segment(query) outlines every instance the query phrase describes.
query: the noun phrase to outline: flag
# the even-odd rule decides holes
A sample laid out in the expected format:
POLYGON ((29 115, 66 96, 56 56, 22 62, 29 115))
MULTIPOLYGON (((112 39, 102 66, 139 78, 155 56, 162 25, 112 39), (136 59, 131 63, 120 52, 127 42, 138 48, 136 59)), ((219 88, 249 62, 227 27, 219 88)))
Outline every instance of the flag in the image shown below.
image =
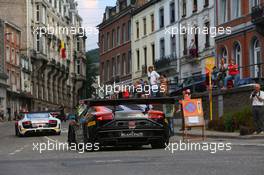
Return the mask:
POLYGON ((66 57, 66 52, 65 45, 63 41, 61 41, 61 49, 60 50, 61 56, 64 60, 66 57))

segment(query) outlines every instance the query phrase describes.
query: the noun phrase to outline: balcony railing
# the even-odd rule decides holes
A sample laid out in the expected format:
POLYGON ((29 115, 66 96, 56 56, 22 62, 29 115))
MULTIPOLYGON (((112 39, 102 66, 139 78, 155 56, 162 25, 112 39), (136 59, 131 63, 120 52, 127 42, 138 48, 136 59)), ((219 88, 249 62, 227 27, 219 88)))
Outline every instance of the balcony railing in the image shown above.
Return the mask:
POLYGON ((156 69, 157 70, 159 71, 160 70, 168 68, 166 69, 168 69, 172 66, 177 66, 177 59, 176 54, 170 54, 172 55, 162 57, 158 60, 155 61, 154 65, 156 69))
POLYGON ((264 24, 264 4, 261 4, 257 5, 253 7, 252 8, 251 19, 252 23, 257 24, 259 23, 264 24))

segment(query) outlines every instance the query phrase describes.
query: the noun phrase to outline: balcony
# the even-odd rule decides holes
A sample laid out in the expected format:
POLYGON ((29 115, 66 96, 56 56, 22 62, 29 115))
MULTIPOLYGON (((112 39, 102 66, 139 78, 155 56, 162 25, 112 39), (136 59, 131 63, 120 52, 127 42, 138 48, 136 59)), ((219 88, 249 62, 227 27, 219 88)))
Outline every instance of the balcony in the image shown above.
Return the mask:
POLYGON ((263 32, 264 24, 264 4, 261 4, 257 5, 253 7, 252 8, 251 19, 252 23, 256 25, 257 28, 256 28, 259 33, 263 35, 264 35, 264 30, 263 32))
POLYGON ((176 54, 170 54, 172 55, 162 57, 158 60, 155 61, 154 65, 157 71, 160 72, 164 72, 168 71, 172 69, 177 71, 177 59, 176 54))

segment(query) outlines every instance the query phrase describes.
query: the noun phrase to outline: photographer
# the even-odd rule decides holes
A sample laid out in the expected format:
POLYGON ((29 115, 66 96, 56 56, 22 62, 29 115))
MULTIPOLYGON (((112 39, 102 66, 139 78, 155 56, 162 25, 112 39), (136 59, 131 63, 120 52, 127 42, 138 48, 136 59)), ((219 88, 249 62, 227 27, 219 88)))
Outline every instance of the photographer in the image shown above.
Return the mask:
POLYGON ((264 133, 263 132, 264 128, 263 123, 263 117, 264 99, 264 92, 260 90, 260 85, 258 84, 255 85, 255 89, 251 94, 250 98, 252 101, 252 105, 253 117, 256 129, 255 135, 256 134, 264 133))

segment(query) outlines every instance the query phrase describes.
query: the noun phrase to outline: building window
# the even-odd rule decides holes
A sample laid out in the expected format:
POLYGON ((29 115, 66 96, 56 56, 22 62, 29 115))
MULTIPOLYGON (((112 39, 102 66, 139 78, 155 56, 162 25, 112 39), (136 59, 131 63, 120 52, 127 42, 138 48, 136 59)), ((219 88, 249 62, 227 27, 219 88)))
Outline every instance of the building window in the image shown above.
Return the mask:
POLYGON ((101 65, 101 78, 103 82, 105 79, 104 65, 104 62, 102 62, 101 65))
POLYGON ((111 36, 112 42, 112 48, 116 47, 115 46, 115 39, 114 41, 115 37, 115 30, 113 28, 112 33, 112 38, 111 36))
POLYGON ((127 40, 130 41, 131 37, 131 21, 128 21, 127 30, 127 40))
POLYGON ((137 20, 136 25, 136 34, 138 40, 139 37, 139 22, 137 20))
POLYGON ((113 56, 112 61, 112 76, 114 77, 116 73, 116 67, 115 58, 113 56))
POLYGON ((81 67, 80 60, 76 60, 76 72, 79 76, 81 73, 81 67))
POLYGON ((57 6, 57 0, 54 0, 54 7, 56 10, 57 6))
POLYGON ((106 79, 107 81, 110 80, 110 61, 108 59, 106 65, 106 70, 107 74, 106 77, 107 75, 106 79))
POLYGON ((16 52, 16 65, 19 66, 20 66, 20 59, 19 52, 16 52))
POLYGON ((208 31, 205 35, 205 48, 211 47, 210 46, 210 31, 209 33, 210 29, 210 23, 208 22, 206 22, 205 25, 206 30, 208 31))
POLYGON ((183 46, 184 50, 183 51, 183 55, 187 55, 187 34, 184 34, 183 37, 183 46))
POLYGON ((228 56, 227 51, 225 47, 223 47, 220 52, 221 59, 222 57, 225 61, 226 64, 228 60, 227 59, 228 56))
POLYGON ((241 0, 233 0, 231 1, 232 3, 232 15, 233 19, 240 17, 241 13, 241 0))
POLYGON ((176 35, 172 35, 171 38, 171 43, 170 41, 171 45, 171 54, 172 56, 176 56, 176 35))
POLYGON ((121 66, 120 61, 120 55, 118 55, 116 61, 116 71, 117 75, 120 75, 121 70, 120 69, 120 64, 121 66))
POLYGON ((123 43, 126 42, 126 27, 125 22, 122 26, 122 33, 123 35, 122 34, 123 43))
POLYGON ((77 51, 80 51, 80 40, 78 36, 76 42, 77 47, 77 51))
POLYGON ((137 70, 140 70, 140 54, 139 50, 136 51, 137 57, 137 70))
MULTIPOLYGON (((241 50, 240 44, 236 42, 234 46, 234 59, 237 65, 240 67, 242 66, 241 61, 242 56, 240 55, 242 55, 241 50)), ((240 72, 241 74, 241 71, 240 72)))
POLYGON ((110 41, 109 32, 107 32, 106 43, 106 49, 107 51, 110 47, 110 41))
POLYGON ((204 0, 204 8, 205 8, 209 6, 209 0, 204 0))
POLYGON ((127 68, 126 71, 127 69, 127 74, 130 74, 131 72, 131 67, 132 63, 131 56, 131 51, 129 51, 128 54, 127 68))
POLYGON ((10 62, 14 64, 15 64, 15 56, 16 54, 14 49, 12 49, 11 58, 10 62))
POLYGON ((122 75, 125 75, 126 73, 126 56, 125 52, 122 56, 122 75))
POLYGON ((155 45, 154 42, 151 46, 152 52, 152 62, 154 65, 155 61, 155 45))
POLYGON ((193 13, 197 12, 197 0, 193 0, 193 13))
POLYGON ((182 3, 182 17, 185 17, 186 15, 186 0, 183 0, 182 3))
MULTIPOLYGON (((144 47, 144 66, 147 67, 147 47, 144 47)), ((146 73, 145 71, 144 73, 146 73)))
POLYGON ((120 27, 117 27, 117 35, 116 39, 117 41, 117 45, 120 45, 120 27))
POLYGON ((45 24, 46 24, 46 7, 44 6, 42 6, 42 23, 45 24))
POLYGON ((36 22, 39 22, 40 20, 40 6, 38 5, 36 5, 36 22))
POLYGON ((146 18, 144 16, 143 21, 143 32, 145 36, 147 33, 147 29, 146 18))
POLYGON ((10 62, 10 47, 6 47, 6 61, 9 62, 10 62))
POLYGON ((175 5, 174 1, 170 3, 170 22, 173 23, 175 22, 175 5))
POLYGON ((160 24, 160 28, 163 28, 164 26, 164 10, 162 7, 159 11, 159 18, 160 22, 159 20, 160 24))
POLYGON ((252 48, 251 50, 252 54, 250 55, 252 55, 251 64, 255 65, 251 67, 251 73, 254 79, 255 78, 260 77, 261 75, 261 70, 259 68, 258 64, 261 63, 261 49, 260 44, 258 39, 254 39, 256 40, 253 40, 251 48, 252 48))
POLYGON ((161 39, 160 40, 160 57, 163 58, 165 57, 165 45, 164 38, 163 38, 161 39))
POLYGON ((227 16, 228 18, 227 11, 228 13, 227 6, 228 8, 227 1, 227 0, 221 0, 220 6, 221 10, 220 9, 221 22, 223 23, 227 22, 227 16))
POLYGON ((155 14, 151 14, 151 31, 152 33, 155 29, 154 15, 155 14))
POLYGON ((36 36, 36 41, 37 45, 36 49, 38 53, 40 50, 40 36, 39 31, 36 36))

